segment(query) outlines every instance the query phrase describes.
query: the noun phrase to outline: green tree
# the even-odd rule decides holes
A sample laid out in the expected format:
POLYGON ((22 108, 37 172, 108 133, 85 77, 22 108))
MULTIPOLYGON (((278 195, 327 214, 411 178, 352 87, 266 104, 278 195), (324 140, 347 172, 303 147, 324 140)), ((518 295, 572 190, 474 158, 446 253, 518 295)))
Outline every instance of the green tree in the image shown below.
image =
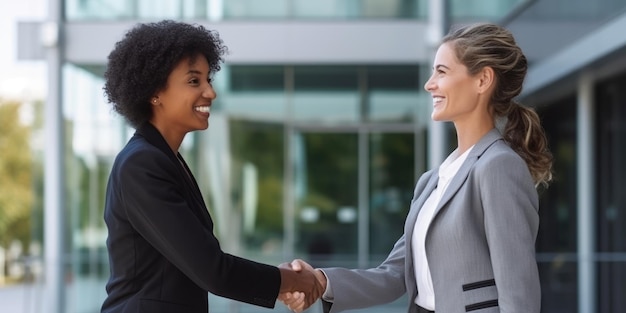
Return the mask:
POLYGON ((9 243, 16 239, 24 243, 29 243, 31 234, 30 219, 34 198, 32 180, 32 154, 30 146, 30 127, 21 123, 19 117, 20 103, 14 102, 0 102, 0 246, 7 247, 9 243))

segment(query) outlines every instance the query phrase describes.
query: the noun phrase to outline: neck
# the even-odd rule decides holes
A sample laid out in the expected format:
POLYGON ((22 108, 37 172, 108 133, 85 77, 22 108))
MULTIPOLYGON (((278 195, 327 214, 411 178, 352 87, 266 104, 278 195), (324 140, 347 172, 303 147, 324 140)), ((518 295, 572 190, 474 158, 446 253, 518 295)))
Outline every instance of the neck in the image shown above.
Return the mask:
POLYGON ((457 135, 457 142, 459 154, 462 154, 475 144, 486 134, 496 126, 492 120, 486 120, 478 123, 462 123, 454 122, 457 135))
POLYGON ((150 121, 153 125, 160 133, 163 137, 174 154, 177 155, 185 135, 185 133, 181 133, 174 130, 170 127, 165 127, 163 124, 154 119, 150 121))

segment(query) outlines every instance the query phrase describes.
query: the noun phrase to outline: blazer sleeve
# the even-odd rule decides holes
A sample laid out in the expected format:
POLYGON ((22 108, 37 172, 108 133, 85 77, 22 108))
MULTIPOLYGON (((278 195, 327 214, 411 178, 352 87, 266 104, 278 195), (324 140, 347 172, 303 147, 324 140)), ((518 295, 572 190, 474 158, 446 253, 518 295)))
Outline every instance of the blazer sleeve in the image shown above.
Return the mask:
POLYGON ((538 195, 525 162, 515 153, 501 153, 482 164, 489 164, 483 168, 481 172, 479 185, 484 212, 485 229, 498 295, 498 302, 501 312, 515 312, 536 313, 540 312, 541 292, 535 252, 535 242, 539 224, 538 209, 538 195))
POLYGON ((266 307, 274 307, 281 282, 278 268, 237 257, 223 252, 217 239, 210 228, 204 225, 193 212, 184 195, 178 169, 170 159, 158 150, 144 149, 130 154, 120 165, 115 173, 118 186, 117 191, 128 219, 137 232, 166 258, 201 288, 217 295, 248 303, 266 307))
POLYGON ((327 268, 322 269, 328 278, 328 282, 332 289, 334 298, 333 303, 323 302, 324 313, 333 313, 348 310, 369 307, 386 303, 393 301, 403 295, 406 291, 404 275, 405 269, 405 238, 404 234, 396 243, 385 261, 375 268, 365 269, 327 268))

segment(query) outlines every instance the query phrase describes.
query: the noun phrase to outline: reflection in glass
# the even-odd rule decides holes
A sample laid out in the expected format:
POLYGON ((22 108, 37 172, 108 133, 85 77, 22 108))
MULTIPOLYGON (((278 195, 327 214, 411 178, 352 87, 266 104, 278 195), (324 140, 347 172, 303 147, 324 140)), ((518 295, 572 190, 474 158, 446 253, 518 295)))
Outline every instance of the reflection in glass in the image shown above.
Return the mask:
POLYGON ((281 255, 282 248, 283 230, 283 173, 284 129, 283 124, 259 122, 254 122, 243 120, 231 120, 230 124, 232 160, 233 181, 232 185, 233 209, 241 214, 241 218, 230 221, 238 224, 221 226, 241 231, 242 240, 236 244, 243 244, 244 249, 243 254, 247 256, 252 256, 256 259, 266 259, 270 258, 273 263, 284 260, 275 259, 281 255))
POLYGON ((410 206, 415 182, 414 141, 414 135, 410 133, 372 133, 370 137, 370 165, 369 170, 370 184, 370 215, 369 219, 370 261, 376 263, 383 261, 395 243, 404 232, 404 222, 410 206))
POLYGON ((543 125, 549 141, 549 146, 554 158, 554 180, 548 189, 540 193, 540 206, 539 213, 541 222, 536 242, 536 246, 539 269, 542 285, 542 308, 550 312, 576 312, 576 303, 565 299, 576 299, 578 291, 577 272, 578 263, 575 254, 577 250, 577 230, 578 209, 576 196, 577 182, 576 133, 576 99, 572 96, 564 99, 547 107, 539 112, 543 120, 543 125))
POLYGON ((68 282, 68 303, 77 312, 98 309, 106 293, 102 287, 108 277, 108 260, 105 247, 106 231, 103 218, 104 196, 110 168, 119 149, 127 139, 122 119, 112 112, 111 108, 102 95, 103 80, 101 76, 101 67, 78 67, 68 64, 63 67, 63 80, 72 84, 64 84, 63 97, 63 112, 66 128, 66 203, 67 207, 66 224, 68 229, 66 247, 68 255, 67 275, 72 278, 68 282))
POLYGON ((597 115, 598 121, 597 146, 599 151, 597 155, 598 195, 596 213, 598 235, 597 244, 597 250, 604 258, 598 269, 598 294, 599 312, 626 312, 626 256, 626 193, 624 192, 626 184, 626 133, 626 110, 624 105, 626 98, 626 92, 624 88, 626 81, 626 75, 621 75, 599 85, 597 89, 597 115))
POLYGON ((294 168, 295 174, 296 227, 297 235, 295 247, 297 255, 309 260, 313 266, 322 266, 326 265, 351 267, 355 265, 358 239, 357 229, 358 191, 358 139, 356 134, 321 133, 296 133, 293 139, 295 164, 294 168))
POLYGON ((578 306, 577 302, 572 299, 578 299, 578 291, 577 284, 578 276, 576 256, 571 254, 554 254, 543 258, 538 258, 538 267, 541 279, 542 301, 542 312, 568 313, 573 312, 577 312, 578 306))

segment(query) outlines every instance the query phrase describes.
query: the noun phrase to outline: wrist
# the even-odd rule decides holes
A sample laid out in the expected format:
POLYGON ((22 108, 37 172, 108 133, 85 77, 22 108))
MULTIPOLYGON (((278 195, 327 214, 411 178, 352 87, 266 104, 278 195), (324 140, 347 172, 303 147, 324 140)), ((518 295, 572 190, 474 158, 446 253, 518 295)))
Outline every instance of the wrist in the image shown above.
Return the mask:
POLYGON ((280 285, 279 292, 289 292, 293 291, 294 287, 294 278, 295 273, 292 270, 279 267, 280 277, 281 281, 280 285))
POLYGON ((318 269, 315 269, 314 273, 316 278, 321 285, 322 285, 323 290, 326 290, 327 288, 327 278, 325 274, 322 270, 318 269))

